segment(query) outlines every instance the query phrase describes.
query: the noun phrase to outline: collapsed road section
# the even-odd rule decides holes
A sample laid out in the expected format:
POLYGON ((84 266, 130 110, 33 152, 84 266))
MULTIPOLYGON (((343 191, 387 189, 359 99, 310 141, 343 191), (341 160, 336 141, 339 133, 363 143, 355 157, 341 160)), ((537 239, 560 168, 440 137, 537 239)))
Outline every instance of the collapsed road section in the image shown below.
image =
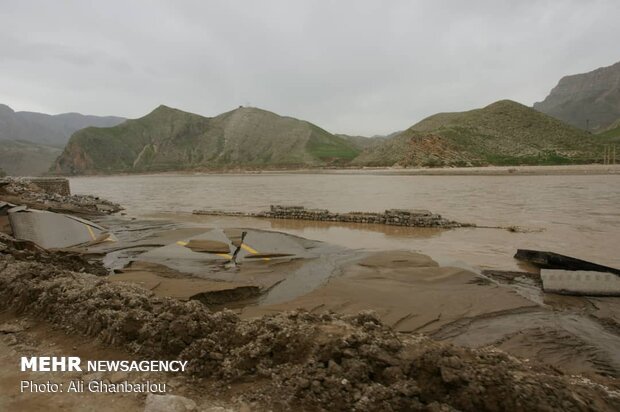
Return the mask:
POLYGON ((14 236, 17 240, 29 241, 44 249, 59 249, 89 245, 107 241, 115 241, 115 237, 106 229, 90 221, 66 214, 62 214, 34 209, 30 209, 25 206, 18 206, 5 202, 0 202, 0 229, 4 232, 14 236))
MULTIPOLYGON (((278 232, 250 229, 227 228, 223 229, 200 229, 190 232, 184 229, 166 231, 164 245, 143 250, 133 255, 125 265, 115 269, 109 280, 115 282, 131 282, 139 284, 160 296, 174 297, 182 300, 195 299, 209 305, 239 306, 290 299, 314 289, 328 280, 338 269, 340 262, 357 256, 359 252, 278 232)), ((87 249, 92 252, 104 253, 120 246, 109 244, 98 244, 87 249)), ((158 234, 145 241, 157 242, 158 234)))
POLYGON ((601 296, 620 296, 620 270, 584 260, 551 252, 523 249, 518 249, 514 257, 540 268, 540 278, 544 292, 574 295, 601 296))
POLYGON ((115 213, 123 209, 119 204, 95 196, 85 195, 71 195, 66 179, 22 178, 7 177, 0 179, 0 200, 20 205, 25 205, 33 209, 37 209, 65 213, 84 215, 102 215, 115 213), (65 179, 65 183, 59 182, 65 179))

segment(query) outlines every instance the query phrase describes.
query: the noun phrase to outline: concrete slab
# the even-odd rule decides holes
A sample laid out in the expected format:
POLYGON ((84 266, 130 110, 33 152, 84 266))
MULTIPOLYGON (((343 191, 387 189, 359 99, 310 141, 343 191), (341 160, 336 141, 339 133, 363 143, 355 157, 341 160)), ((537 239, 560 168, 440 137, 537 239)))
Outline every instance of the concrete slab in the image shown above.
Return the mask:
POLYGON ((101 242, 107 239, 111 239, 111 234, 104 228, 89 221, 71 216, 57 213, 16 207, 8 211, 8 215, 15 239, 33 241, 39 246, 46 249, 56 249, 67 248, 85 244, 101 242))
POLYGON ((544 291, 554 293, 574 295, 605 296, 620 296, 620 276, 611 273, 591 271, 572 271, 553 269, 541 269, 541 277, 544 291))

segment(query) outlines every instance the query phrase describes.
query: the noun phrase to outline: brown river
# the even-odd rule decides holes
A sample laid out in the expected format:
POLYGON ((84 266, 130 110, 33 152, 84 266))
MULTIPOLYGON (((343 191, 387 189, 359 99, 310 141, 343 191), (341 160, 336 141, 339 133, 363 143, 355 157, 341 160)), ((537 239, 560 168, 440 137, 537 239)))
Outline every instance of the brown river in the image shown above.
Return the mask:
POLYGON ((569 255, 620 268, 620 175, 484 176, 414 176, 361 174, 331 174, 264 173, 258 174, 184 175, 173 174, 71 178, 72 193, 94 194, 122 204, 130 217, 167 219, 207 227, 243 227, 275 230, 355 249, 376 250, 411 250, 427 254, 442 264, 477 269, 518 269, 517 262, 512 257, 518 248, 541 249, 569 255), (427 209, 453 220, 487 226, 517 226, 527 229, 526 233, 515 233, 500 229, 464 228, 447 230, 407 228, 390 226, 190 215, 193 209, 206 209, 249 212, 267 209, 271 204, 300 205, 312 208, 324 208, 336 212, 361 211, 376 212, 391 208, 427 209))

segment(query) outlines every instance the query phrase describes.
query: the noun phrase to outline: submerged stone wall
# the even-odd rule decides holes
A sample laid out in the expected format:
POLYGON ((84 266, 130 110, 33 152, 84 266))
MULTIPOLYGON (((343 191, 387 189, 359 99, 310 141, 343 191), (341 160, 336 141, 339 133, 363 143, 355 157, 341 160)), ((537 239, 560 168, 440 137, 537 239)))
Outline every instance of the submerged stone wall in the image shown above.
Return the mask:
POLYGON ((193 214, 241 216, 281 219, 323 221, 357 223, 393 225, 397 226, 418 227, 430 227, 451 228, 467 226, 472 226, 468 224, 463 224, 443 218, 441 215, 433 213, 427 210, 407 209, 389 209, 382 213, 359 212, 337 213, 333 213, 326 209, 307 209, 302 206, 290 206, 272 205, 268 211, 253 213, 230 212, 220 211, 198 210, 194 211, 193 214))
POLYGON ((56 194, 64 196, 70 195, 70 187, 68 179, 64 178, 28 178, 27 180, 31 183, 36 185, 47 193, 52 194, 56 194))

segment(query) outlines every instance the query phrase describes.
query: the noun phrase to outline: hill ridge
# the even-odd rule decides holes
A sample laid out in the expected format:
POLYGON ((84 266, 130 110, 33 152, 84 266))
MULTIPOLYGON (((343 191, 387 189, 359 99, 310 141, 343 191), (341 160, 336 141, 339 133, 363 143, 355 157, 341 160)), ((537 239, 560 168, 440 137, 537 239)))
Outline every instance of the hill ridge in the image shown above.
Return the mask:
POLYGON ((559 164, 591 162, 597 160, 602 142, 586 132, 511 100, 500 100, 484 107, 463 112, 440 113, 427 117, 396 136, 375 147, 364 151, 353 163, 359 165, 390 166, 469 166, 523 164, 559 164))
POLYGON ((355 157, 359 152, 351 143, 309 122, 277 114, 263 109, 240 107, 213 117, 207 117, 162 105, 139 119, 129 120, 112 128, 88 128, 74 134, 53 167, 54 173, 79 174, 181 170, 239 167, 280 167, 321 166, 345 162, 355 157))

